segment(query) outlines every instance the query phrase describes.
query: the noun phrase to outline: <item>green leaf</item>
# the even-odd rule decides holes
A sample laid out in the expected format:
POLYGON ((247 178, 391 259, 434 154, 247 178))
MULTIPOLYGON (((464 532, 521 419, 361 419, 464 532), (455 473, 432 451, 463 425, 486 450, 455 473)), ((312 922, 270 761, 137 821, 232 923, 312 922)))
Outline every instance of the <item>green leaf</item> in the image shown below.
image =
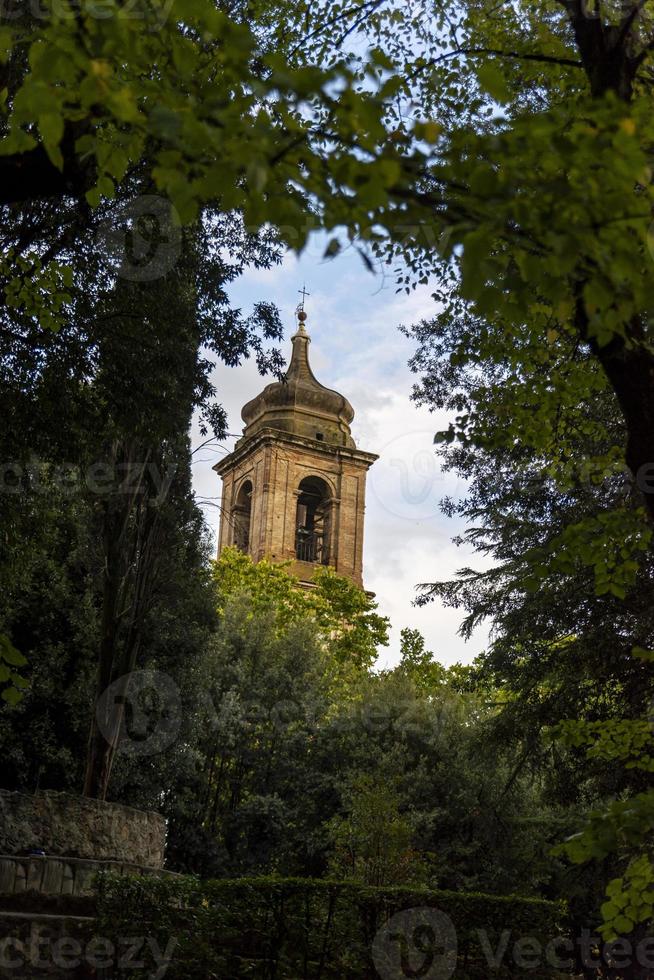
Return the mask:
POLYGON ((635 923, 626 916, 620 915, 612 921, 612 925, 616 932, 621 935, 629 935, 633 930, 635 923))
POLYGON ((645 649, 638 646, 634 646, 631 652, 634 657, 643 661, 648 662, 654 662, 654 651, 645 649))
POLYGON ((341 250, 341 246, 340 241, 336 238, 332 238, 327 245, 323 254, 323 258, 330 258, 334 257, 339 254, 341 250))
POLYGON ((13 33, 9 27, 0 27, 0 63, 6 63, 13 46, 13 33))
POLYGON ((6 635, 0 635, 0 658, 10 665, 17 667, 21 667, 27 665, 27 660, 13 645, 6 635))
POLYGON ((477 67, 476 72, 481 89, 489 95, 495 101, 501 104, 507 103, 511 97, 504 74, 498 65, 492 62, 487 61, 477 67))
POLYGON ((21 693, 16 688, 10 687, 3 690, 0 696, 4 701, 12 706, 16 706, 20 701, 22 697, 21 693))
POLYGON ((63 169, 63 157, 59 148, 59 145, 63 136, 64 128, 64 123, 63 116, 57 113, 49 112, 39 116, 38 121, 38 127, 47 153, 53 164, 59 169, 63 169))

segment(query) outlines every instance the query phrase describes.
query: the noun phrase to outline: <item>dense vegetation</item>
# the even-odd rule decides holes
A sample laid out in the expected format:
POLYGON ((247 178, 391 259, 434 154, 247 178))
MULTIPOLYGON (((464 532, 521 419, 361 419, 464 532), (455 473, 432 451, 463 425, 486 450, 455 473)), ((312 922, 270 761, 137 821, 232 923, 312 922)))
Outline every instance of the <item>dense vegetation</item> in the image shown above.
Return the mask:
POLYGON ((458 955, 467 980, 482 980, 491 972, 499 977, 515 976, 526 967, 535 978, 551 976, 552 967, 569 965, 570 957, 564 952, 565 912, 557 904, 534 899, 504 898, 474 893, 439 892, 405 887, 385 888, 307 879, 255 878, 202 882, 184 878, 171 881, 130 877, 107 877, 101 882, 99 904, 101 929, 118 946, 137 916, 151 938, 142 956, 145 968, 154 971, 169 962, 166 973, 172 980, 203 980, 215 970, 226 980, 249 976, 362 980, 366 978, 425 975, 448 976, 458 955), (414 929, 432 928, 438 940, 433 949, 428 943, 400 951, 392 935, 406 916, 415 916, 414 929), (507 922, 511 924, 511 937, 506 937, 507 922), (519 945, 527 934, 531 944, 519 945), (440 921, 443 909, 449 920, 440 921))
POLYGON ((340 879, 371 888, 413 887, 568 900, 575 930, 603 923, 603 936, 642 937, 654 912, 652 757, 654 358, 651 335, 654 9, 650 0, 548 0, 543 4, 373 0, 350 4, 176 0, 172 12, 153 0, 105 0, 102 17, 91 3, 12 11, 0 26, 1 387, 0 739, 6 788, 66 788, 162 810, 170 819, 170 867, 205 877, 266 875, 340 879), (317 226, 334 232, 328 255, 353 241, 369 265, 393 262, 401 289, 436 276, 433 315, 405 329, 415 344, 416 400, 449 413, 452 423, 436 436, 442 463, 465 478, 469 492, 443 506, 467 520, 466 540, 494 561, 489 571, 422 585, 418 602, 443 601, 463 610, 465 631, 484 618, 493 621, 493 641, 472 667, 444 669, 419 633, 404 632, 401 663, 386 672, 373 668, 388 627, 369 598, 327 572, 310 598, 296 591, 283 570, 228 553, 212 567, 203 522, 191 490, 188 427, 195 411, 208 437, 225 434, 226 421, 209 379, 215 360, 232 366, 253 355, 261 371, 281 372, 279 314, 262 300, 245 313, 230 306, 226 288, 247 266, 270 267, 317 226), (144 746, 164 714, 173 737, 129 754, 124 736, 137 714, 144 746), (146 672, 149 705, 129 699, 133 671, 146 672))

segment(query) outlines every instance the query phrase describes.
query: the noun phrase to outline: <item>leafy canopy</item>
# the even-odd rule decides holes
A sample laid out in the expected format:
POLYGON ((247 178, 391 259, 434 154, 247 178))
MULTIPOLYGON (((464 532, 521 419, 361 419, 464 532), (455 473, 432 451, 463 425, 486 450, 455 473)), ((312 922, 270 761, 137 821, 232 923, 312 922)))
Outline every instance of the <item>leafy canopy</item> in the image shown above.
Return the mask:
POLYGON ((336 661, 343 668, 367 669, 375 662, 378 646, 388 644, 389 620, 376 612, 377 604, 372 596, 329 568, 318 568, 311 588, 302 588, 298 579, 288 572, 289 563, 274 563, 266 559, 256 563, 247 555, 234 548, 224 548, 214 567, 214 580, 217 591, 219 609, 223 609, 229 597, 240 591, 248 593, 252 613, 271 609, 276 630, 281 633, 294 624, 310 621, 336 661))

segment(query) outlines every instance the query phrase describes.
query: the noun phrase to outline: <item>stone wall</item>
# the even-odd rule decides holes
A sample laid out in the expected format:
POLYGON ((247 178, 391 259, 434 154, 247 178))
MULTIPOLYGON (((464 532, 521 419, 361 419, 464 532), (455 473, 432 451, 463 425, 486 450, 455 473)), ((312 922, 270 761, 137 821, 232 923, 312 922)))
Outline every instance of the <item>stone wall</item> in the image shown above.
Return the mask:
POLYGON ((48 791, 31 795, 0 790, 0 855, 26 855, 30 850, 41 849, 49 856, 61 856, 97 861, 115 861, 153 869, 163 868, 166 830, 166 820, 158 814, 68 794, 48 791))

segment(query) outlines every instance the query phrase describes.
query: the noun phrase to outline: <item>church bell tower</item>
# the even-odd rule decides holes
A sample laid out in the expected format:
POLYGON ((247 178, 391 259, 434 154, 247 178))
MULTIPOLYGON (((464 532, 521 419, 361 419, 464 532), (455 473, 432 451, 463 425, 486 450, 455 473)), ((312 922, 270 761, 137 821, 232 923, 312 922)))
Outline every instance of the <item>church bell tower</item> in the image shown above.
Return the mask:
POLYGON ((232 453, 213 467, 223 480, 223 488, 218 552, 231 545, 251 555, 253 560, 292 561, 290 571, 309 587, 316 569, 327 565, 362 588, 362 561, 366 472, 378 456, 356 448, 349 428, 355 413, 347 398, 319 383, 311 371, 308 355, 310 338, 305 328, 307 316, 302 305, 298 313, 298 327, 292 339, 292 357, 284 379, 271 384, 241 409, 245 428, 232 453))

